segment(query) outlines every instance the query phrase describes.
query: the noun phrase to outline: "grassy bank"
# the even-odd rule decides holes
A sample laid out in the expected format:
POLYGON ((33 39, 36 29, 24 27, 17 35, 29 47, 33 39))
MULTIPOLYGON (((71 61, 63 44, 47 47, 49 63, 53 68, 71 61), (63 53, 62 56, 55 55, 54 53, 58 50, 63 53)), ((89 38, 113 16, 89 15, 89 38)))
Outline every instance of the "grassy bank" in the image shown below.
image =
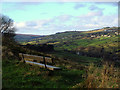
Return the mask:
POLYGON ((114 65, 110 63, 103 64, 103 66, 97 67, 96 65, 92 64, 91 63, 87 70, 73 69, 65 69, 58 71, 49 71, 42 68, 40 68, 37 66, 31 66, 22 62, 19 62, 14 60, 12 61, 3 61, 3 74, 2 78, 3 78, 2 82, 3 88, 120 88, 120 75, 119 77, 120 72, 119 67, 114 67, 114 65))
POLYGON ((70 88, 78 83, 83 81, 82 75, 86 72, 83 70, 70 70, 64 69, 61 71, 50 71, 43 69, 42 69, 37 66, 31 66, 27 64, 21 63, 19 63, 15 61, 8 62, 6 63, 3 59, 3 79, 2 84, 3 82, 3 88, 70 88))

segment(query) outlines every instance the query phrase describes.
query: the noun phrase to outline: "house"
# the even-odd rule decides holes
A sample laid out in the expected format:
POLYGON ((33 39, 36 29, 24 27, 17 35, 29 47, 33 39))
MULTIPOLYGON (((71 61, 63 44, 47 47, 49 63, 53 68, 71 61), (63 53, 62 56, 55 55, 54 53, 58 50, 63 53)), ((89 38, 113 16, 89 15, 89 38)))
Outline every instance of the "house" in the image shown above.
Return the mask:
POLYGON ((95 35, 91 35, 91 37, 95 37, 95 35))
POLYGON ((107 37, 107 35, 104 35, 104 37, 107 37))
POLYGON ((100 36, 97 36, 97 38, 100 38, 100 36))
POLYGON ((77 52, 75 53, 78 55, 81 53, 77 52))
POLYGON ((117 32, 114 33, 117 35, 119 35, 119 33, 117 32))

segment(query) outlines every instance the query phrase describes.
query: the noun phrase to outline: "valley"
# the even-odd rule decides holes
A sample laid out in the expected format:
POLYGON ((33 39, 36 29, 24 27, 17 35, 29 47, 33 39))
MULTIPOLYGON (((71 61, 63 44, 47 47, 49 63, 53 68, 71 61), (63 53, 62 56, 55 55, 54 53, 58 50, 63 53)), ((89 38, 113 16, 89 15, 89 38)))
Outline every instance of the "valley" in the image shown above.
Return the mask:
POLYGON ((34 40, 33 38, 28 41, 19 42, 21 43, 19 44, 26 45, 28 44, 33 45, 40 45, 44 44, 48 45, 52 45, 54 46, 54 50, 60 51, 64 51, 75 53, 81 55, 83 55, 91 57, 103 58, 104 57, 109 59, 113 59, 113 55, 116 60, 118 58, 116 57, 120 54, 119 51, 118 44, 120 41, 119 42, 120 35, 118 33, 119 29, 116 27, 108 27, 104 28, 95 30, 87 31, 73 31, 59 32, 55 34, 51 35, 49 35, 42 37, 34 37, 34 40), (112 56, 109 58, 108 57, 108 56, 112 56))
POLYGON ((8 56, 7 56, 9 59, 4 58, 3 63, 3 88, 12 88, 10 87, 19 88, 92 88, 90 87, 96 88, 101 87, 118 88, 119 86, 119 78, 120 80, 119 73, 120 73, 119 69, 120 63, 119 59, 120 51, 118 44, 119 42, 119 38, 118 29, 114 27, 115 28, 100 29, 88 31, 73 31, 61 32, 51 35, 44 36, 38 35, 39 36, 33 35, 16 35, 15 38, 18 44, 12 45, 12 49, 17 57, 13 56, 9 56, 12 52, 8 49, 3 48, 3 52, 4 50, 3 56, 5 54, 5 50, 7 50, 8 56), (39 67, 35 65, 30 65, 23 62, 18 58, 18 53, 32 54, 30 55, 46 56, 52 58, 54 58, 55 66, 60 68, 61 66, 62 70, 56 71, 52 71, 42 68, 39 67), (105 77, 109 78, 110 79, 105 79, 105 81, 101 82, 105 77), (104 86, 103 83, 106 83, 107 86, 104 86), (107 69, 109 71, 105 73, 104 73, 107 69), (113 72, 116 76, 115 78, 113 74, 113 72), (12 84, 11 81, 15 81, 12 84), (92 85, 89 84, 92 83, 92 85), (113 82, 116 81, 115 83, 113 82))

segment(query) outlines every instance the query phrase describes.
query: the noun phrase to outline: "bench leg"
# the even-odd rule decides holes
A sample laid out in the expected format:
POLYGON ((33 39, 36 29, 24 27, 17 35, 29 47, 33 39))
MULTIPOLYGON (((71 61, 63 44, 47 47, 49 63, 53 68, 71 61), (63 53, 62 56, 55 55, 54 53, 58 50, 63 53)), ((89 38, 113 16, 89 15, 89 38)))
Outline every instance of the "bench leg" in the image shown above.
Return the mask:
POLYGON ((54 65, 54 58, 52 58, 52 65, 54 65))
POLYGON ((48 68, 46 66, 46 62, 45 57, 44 55, 43 57, 45 68, 48 68))
POLYGON ((24 56, 22 53, 22 62, 24 62, 25 64, 24 56))

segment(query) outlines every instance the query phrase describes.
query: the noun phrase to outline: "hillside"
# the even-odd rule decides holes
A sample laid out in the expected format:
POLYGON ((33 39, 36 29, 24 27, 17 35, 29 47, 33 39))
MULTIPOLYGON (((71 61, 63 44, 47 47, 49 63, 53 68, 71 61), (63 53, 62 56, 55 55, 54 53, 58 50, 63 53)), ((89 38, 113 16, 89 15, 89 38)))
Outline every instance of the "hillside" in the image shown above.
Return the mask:
POLYGON ((118 42, 120 42, 118 38, 120 37, 118 34, 118 28, 116 27, 108 27, 100 29, 99 29, 88 31, 71 31, 61 32, 51 35, 49 35, 41 37, 37 37, 34 39, 29 39, 29 41, 24 42, 20 43, 23 45, 30 44, 34 45, 39 44, 43 44, 54 45, 54 49, 57 50, 68 51, 79 54, 80 55, 85 55, 95 57, 100 57, 98 58, 104 57, 108 58, 108 56, 112 56, 111 57, 115 56, 115 59, 117 59, 117 55, 119 54, 118 42))
POLYGON ((15 39, 17 40, 15 41, 22 42, 27 42, 33 39, 43 37, 45 36, 39 35, 35 35, 23 34, 16 34, 15 39))
MULTIPOLYGON (((55 45, 55 46, 60 48, 63 49, 67 49, 71 50, 78 47, 79 46, 86 46, 84 47, 93 46, 98 46, 99 48, 99 45, 105 45, 109 44, 115 46, 117 44, 119 35, 118 34, 118 30, 117 28, 113 29, 114 28, 111 28, 107 29, 100 29, 88 31, 70 31, 58 33, 52 35, 44 36, 40 37, 40 36, 31 37, 31 36, 26 39, 29 39, 29 41, 23 42, 21 43, 25 45, 26 44, 46 44, 44 43, 55 45)), ((26 38, 25 36, 24 38, 26 38)))
MULTIPOLYGON (((68 41, 68 40, 72 41, 72 40, 87 39, 93 38, 91 39, 95 38, 106 37, 110 37, 118 35, 118 29, 116 28, 112 29, 114 28, 103 29, 105 28, 101 29, 100 29, 88 31, 72 31, 60 32, 52 35, 42 36, 43 37, 39 36, 33 36, 29 35, 29 37, 27 36, 29 40, 30 41, 24 42, 25 43, 23 44, 28 43, 32 44, 37 43, 41 44, 46 43, 51 43, 49 44, 53 43, 51 44, 55 43, 54 44, 68 41)), ((17 38, 19 42, 19 40, 21 38, 17 38)), ((26 38, 25 36, 24 38, 26 38)))

